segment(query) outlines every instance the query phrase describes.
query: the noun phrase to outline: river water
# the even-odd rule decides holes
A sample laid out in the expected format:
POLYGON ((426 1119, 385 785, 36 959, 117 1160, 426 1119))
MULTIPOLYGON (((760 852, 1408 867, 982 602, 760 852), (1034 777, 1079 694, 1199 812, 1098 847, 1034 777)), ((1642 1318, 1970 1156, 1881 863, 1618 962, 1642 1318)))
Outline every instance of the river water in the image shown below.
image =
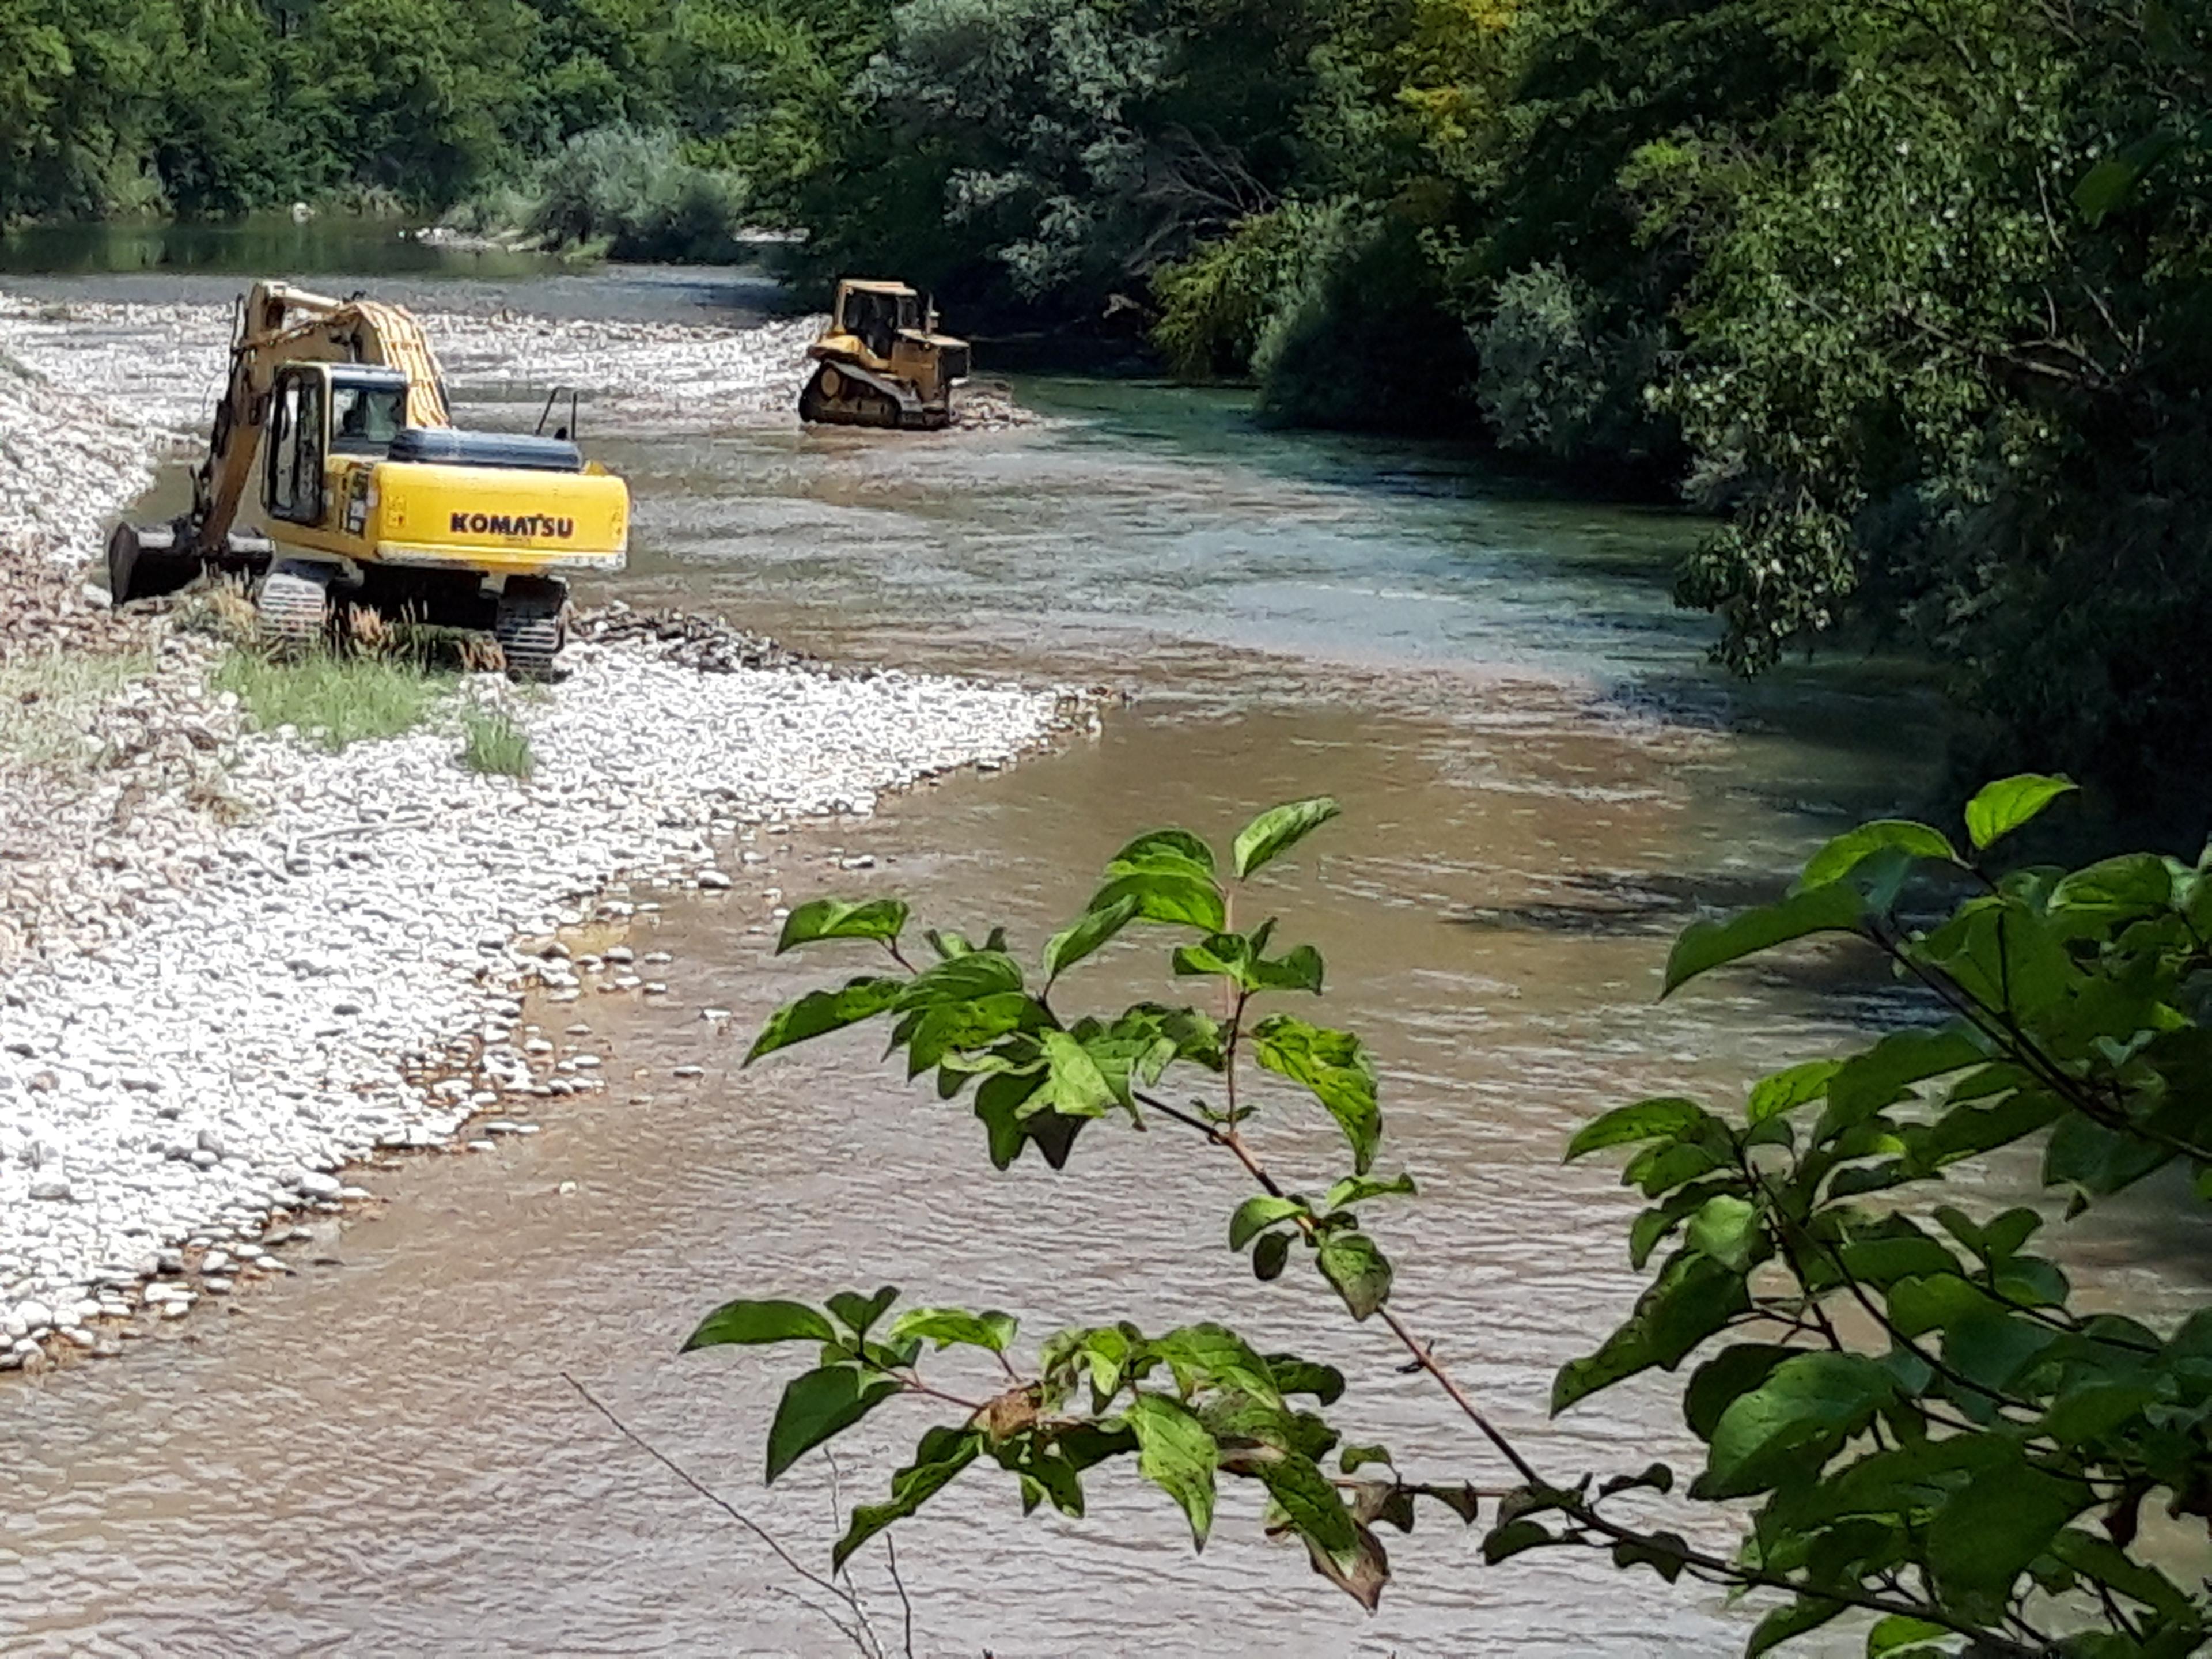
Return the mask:
MULTIPOLYGON (((822 653, 930 669, 1108 685, 1128 693, 1096 735, 997 775, 953 779, 855 822, 767 842, 787 903, 821 890, 902 893, 933 925, 1009 927, 1033 951, 1130 833, 1175 822, 1221 838, 1267 803, 1328 792, 1347 810, 1267 882, 1264 902, 1329 962, 1328 1020, 1362 1031, 1382 1067, 1387 1167, 1413 1171, 1425 1198, 1371 1218, 1401 1265, 1395 1303, 1560 1477, 1691 1455, 1668 1388, 1652 1384, 1546 1425, 1550 1372, 1601 1339, 1634 1297, 1622 1237, 1634 1206, 1604 1168, 1559 1168, 1564 1138, 1593 1112, 1647 1092, 1736 1090, 1753 1071, 1831 1047, 1887 993, 1838 971, 1764 972, 1654 1003, 1667 939, 1695 900, 1723 904, 1771 889, 1816 840, 1860 814, 1912 805, 1936 776, 1941 729, 1929 701, 1875 666, 1796 671, 1748 695, 1698 665, 1709 624, 1668 605, 1666 566, 1697 526, 1665 512, 1571 503, 1500 481, 1444 447, 1261 432, 1235 395, 1040 378, 1018 387, 1051 423, 989 434, 816 434, 759 417, 600 431, 595 450, 630 480, 639 502, 633 567, 598 596, 713 611, 822 653)), ((848 1438, 841 1492, 817 1459, 764 1492, 757 1472, 782 1365, 753 1350, 675 1355, 698 1315, 723 1297, 903 1285, 914 1298, 1006 1308, 1028 1326, 1218 1317, 1345 1367, 1348 1437, 1390 1442, 1407 1467, 1498 1485, 1501 1475, 1377 1331, 1348 1326, 1299 1274, 1260 1287, 1220 1243, 1238 1172, 1172 1133, 1094 1129, 1066 1174, 989 1170, 973 1119, 884 1073, 866 1038, 737 1069, 758 1018, 843 963, 770 958, 763 885, 718 898, 668 896, 631 942, 673 954, 658 1004, 603 995, 533 1018, 589 1023, 607 1092, 544 1103, 543 1133, 485 1154, 415 1158, 366 1174, 382 1206, 299 1255, 300 1274, 161 1330, 117 1362, 0 1390, 0 1647, 31 1653, 829 1654, 843 1650, 765 1550, 610 1428, 562 1374, 816 1564, 825 1564, 835 1502, 872 1499, 927 1417, 889 1408, 848 1438)), ((1737 1646, 1749 1620, 1709 1592, 1550 1556, 1486 1571, 1455 1523, 1389 1539, 1399 1578, 1371 1619, 1257 1533, 1255 1504, 1234 1492, 1201 1558, 1164 1498, 1121 1470, 1095 1478, 1089 1519, 1020 1518, 1013 1491, 973 1473, 900 1535, 919 1654, 1702 1655, 1737 1646)), ((748 273, 388 271, 381 291, 581 315, 731 316, 760 297, 748 273)), ((2114 1225, 2092 1255, 2103 1279, 2168 1294, 2197 1284, 2202 1242, 2114 1225)), ((200 297, 236 286, 224 272, 8 279, 59 296, 200 297)), ((1336 1169, 1333 1130, 1288 1109, 1259 1131, 1270 1158, 1307 1186, 1336 1169)), ((1108 958, 1097 994, 1170 994, 1158 951, 1108 958)), ((858 1574, 888 1631, 898 1611, 874 1553, 858 1574)))

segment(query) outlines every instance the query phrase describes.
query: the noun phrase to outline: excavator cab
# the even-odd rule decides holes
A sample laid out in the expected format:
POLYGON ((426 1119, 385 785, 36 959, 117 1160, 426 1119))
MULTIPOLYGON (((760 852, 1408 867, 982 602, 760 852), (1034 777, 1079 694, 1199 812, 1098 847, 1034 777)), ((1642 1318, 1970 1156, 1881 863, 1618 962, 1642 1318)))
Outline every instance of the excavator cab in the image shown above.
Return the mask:
POLYGON ((927 296, 902 283, 847 279, 838 283, 830 322, 807 354, 818 365, 801 394, 799 412, 805 422, 924 429, 941 428, 951 420, 952 387, 969 373, 969 347, 964 340, 938 333, 935 307, 927 296))

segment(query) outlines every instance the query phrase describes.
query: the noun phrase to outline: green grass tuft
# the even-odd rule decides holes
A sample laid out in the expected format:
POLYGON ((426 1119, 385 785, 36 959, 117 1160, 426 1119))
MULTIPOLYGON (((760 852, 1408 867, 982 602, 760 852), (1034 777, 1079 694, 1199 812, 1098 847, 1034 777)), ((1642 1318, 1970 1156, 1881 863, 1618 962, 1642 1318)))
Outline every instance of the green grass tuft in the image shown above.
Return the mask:
POLYGON ((217 690, 234 692, 264 731, 289 724, 306 739, 336 753, 352 743, 397 737, 422 726, 454 684, 449 675, 426 672, 410 661, 318 652, 282 661, 249 649, 234 651, 217 668, 211 683, 217 690))
POLYGON ((472 772, 528 779, 534 770, 534 757, 527 733, 522 726, 503 711, 471 705, 463 709, 464 742, 460 758, 472 772))

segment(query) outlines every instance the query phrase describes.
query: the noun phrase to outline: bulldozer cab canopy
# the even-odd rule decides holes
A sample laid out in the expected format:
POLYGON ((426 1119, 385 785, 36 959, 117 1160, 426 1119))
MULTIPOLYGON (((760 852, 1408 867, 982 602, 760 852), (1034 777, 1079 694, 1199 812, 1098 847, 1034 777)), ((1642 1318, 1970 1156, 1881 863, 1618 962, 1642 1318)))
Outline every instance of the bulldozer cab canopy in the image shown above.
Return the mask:
POLYGON ((927 307, 921 295, 905 284, 885 282, 845 281, 838 286, 836 325, 842 331, 857 336, 876 356, 887 357, 899 331, 921 331, 927 327, 927 307))

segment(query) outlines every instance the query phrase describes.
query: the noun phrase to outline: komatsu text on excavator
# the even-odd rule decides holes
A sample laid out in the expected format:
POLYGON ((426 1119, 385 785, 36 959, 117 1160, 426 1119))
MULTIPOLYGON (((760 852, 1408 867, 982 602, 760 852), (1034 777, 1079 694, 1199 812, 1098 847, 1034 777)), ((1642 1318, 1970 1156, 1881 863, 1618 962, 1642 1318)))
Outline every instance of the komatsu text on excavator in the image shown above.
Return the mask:
POLYGON ((551 437, 453 429, 441 371, 418 324, 405 310, 356 297, 344 301, 266 282, 255 286, 240 307, 228 384, 216 411, 208 455, 194 471, 192 507, 167 525, 118 526, 107 549, 113 603, 178 590, 208 568, 234 571, 257 580, 256 604, 264 630, 278 642, 303 646, 322 641, 340 605, 362 605, 439 625, 490 629, 518 676, 544 677, 561 644, 568 573, 621 568, 626 558, 629 503, 625 483, 582 459, 566 426, 551 437), (260 501, 266 535, 235 528, 260 449, 260 501))

